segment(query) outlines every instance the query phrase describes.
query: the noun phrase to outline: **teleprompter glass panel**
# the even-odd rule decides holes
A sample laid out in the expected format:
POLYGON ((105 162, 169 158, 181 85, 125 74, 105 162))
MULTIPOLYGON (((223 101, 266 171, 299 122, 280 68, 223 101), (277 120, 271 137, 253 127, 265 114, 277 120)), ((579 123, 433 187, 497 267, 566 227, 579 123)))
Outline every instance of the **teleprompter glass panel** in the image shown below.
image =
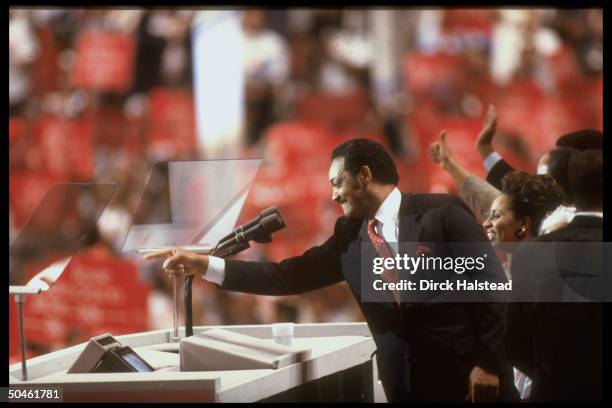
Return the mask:
POLYGON ((107 205, 116 189, 116 185, 108 184, 74 183, 58 183, 49 188, 9 248, 9 285, 16 287, 28 286, 35 290, 48 290, 59 277, 74 255, 97 239, 97 220, 107 205))
POLYGON ((261 163, 261 159, 174 161, 157 163, 153 168, 146 185, 140 204, 122 247, 123 252, 150 250, 179 246, 188 246, 213 247, 216 243, 233 229, 261 163))

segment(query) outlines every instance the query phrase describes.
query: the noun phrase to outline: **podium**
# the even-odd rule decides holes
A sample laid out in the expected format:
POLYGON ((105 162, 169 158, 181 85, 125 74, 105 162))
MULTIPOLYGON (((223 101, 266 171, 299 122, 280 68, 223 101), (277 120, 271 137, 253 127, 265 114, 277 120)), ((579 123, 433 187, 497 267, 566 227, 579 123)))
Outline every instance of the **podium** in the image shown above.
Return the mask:
MULTIPOLYGON (((331 402, 335 401, 368 402, 385 399, 378 381, 375 360, 372 356, 376 348, 366 323, 341 323, 337 324, 297 324, 295 328, 293 346, 311 348, 311 354, 306 360, 275 369, 180 372, 179 344, 171 342, 173 330, 168 329, 114 337, 123 344, 130 347, 154 368, 155 372, 70 374, 66 372, 85 347, 85 343, 51 353, 28 360, 29 380, 21 381, 21 364, 14 364, 9 367, 9 383, 10 387, 33 386, 42 388, 46 386, 61 387, 64 402, 279 402, 331 402)), ((271 325, 244 325, 240 326, 203 326, 193 328, 196 334, 215 327, 273 342, 271 325)))

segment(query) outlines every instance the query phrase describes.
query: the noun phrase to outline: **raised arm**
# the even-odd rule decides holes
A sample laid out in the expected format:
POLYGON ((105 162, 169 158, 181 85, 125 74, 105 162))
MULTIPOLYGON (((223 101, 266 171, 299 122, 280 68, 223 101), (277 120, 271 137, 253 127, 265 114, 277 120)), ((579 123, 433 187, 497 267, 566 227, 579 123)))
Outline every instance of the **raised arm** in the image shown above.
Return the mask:
MULTIPOLYGON (((472 210, 476 214, 483 220, 487 218, 493 201, 501 192, 496 188, 484 180, 469 171, 464 167, 455 159, 446 142, 446 132, 442 130, 439 141, 430 144, 429 149, 429 156, 432 161, 442 167, 453 179, 458 188, 460 196, 472 210)), ((497 118, 494 109, 491 105, 484 123, 483 128, 478 137, 480 138, 484 135, 491 134, 495 132, 497 118)))
POLYGON ((476 140, 476 148, 479 154, 483 160, 487 158, 494 150, 492 145, 493 139, 495 135, 497 127, 497 116, 496 111, 493 105, 490 103, 484 120, 483 127, 476 140))
MULTIPOLYGON (((346 233, 344 217, 337 220, 333 236, 321 245, 312 247, 301 255, 278 262, 251 262, 236 260, 226 260, 221 268, 221 279, 212 281, 218 284, 221 288, 233 291, 264 295, 292 295, 306 292, 341 282, 344 278, 341 271, 340 259, 342 247, 346 244, 346 240, 342 238, 346 233)), ((194 275, 205 276, 213 266, 213 261, 218 258, 198 254, 180 249, 172 249, 145 255, 145 259, 165 258, 163 265, 164 271, 171 275, 194 275)))

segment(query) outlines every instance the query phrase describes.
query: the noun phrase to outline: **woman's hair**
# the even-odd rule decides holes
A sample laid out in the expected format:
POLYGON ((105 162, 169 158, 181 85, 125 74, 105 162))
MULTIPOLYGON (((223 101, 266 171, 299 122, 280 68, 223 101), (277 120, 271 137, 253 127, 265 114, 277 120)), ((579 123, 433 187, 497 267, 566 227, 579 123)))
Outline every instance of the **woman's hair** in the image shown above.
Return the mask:
POLYGON ((553 211, 562 203, 564 196, 561 189, 549 175, 531 175, 524 172, 514 171, 505 175, 501 181, 502 189, 502 193, 509 197, 511 208, 517 218, 529 216, 532 220, 531 229, 531 234, 536 235, 543 220, 549 213, 553 211))

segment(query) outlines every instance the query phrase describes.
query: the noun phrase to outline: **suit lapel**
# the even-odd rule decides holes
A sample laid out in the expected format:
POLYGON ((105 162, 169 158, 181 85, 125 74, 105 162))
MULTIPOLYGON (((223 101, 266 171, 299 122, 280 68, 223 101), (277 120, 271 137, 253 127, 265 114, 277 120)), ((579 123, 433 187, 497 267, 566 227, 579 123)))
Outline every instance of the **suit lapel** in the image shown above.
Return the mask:
MULTIPOLYGON (((417 220, 418 215, 416 207, 411 199, 409 194, 402 194, 399 213, 399 221, 398 242, 417 242, 422 232, 422 225, 417 220)), ((367 231, 367 221, 364 220, 360 229, 360 237, 363 242, 372 243, 367 231)), ((371 249, 374 250, 373 244, 371 249)))
MULTIPOLYGON (((416 207, 411 199, 409 194, 402 194, 399 213, 398 247, 401 242, 405 243, 418 242, 422 231, 422 225, 417 219, 418 215, 416 207)), ((367 231, 367 221, 364 220, 360 229, 359 235, 362 243, 367 243, 368 252, 370 252, 372 257, 378 256, 367 231)), ((397 306, 390 291, 383 291, 379 293, 387 301, 384 305, 397 311, 397 306)), ((371 286, 375 278, 372 274, 368 274, 369 277, 364 284, 371 286)), ((405 301, 406 291, 402 291, 402 300, 405 301)), ((414 250, 410 250, 410 256, 414 255, 414 250)))
MULTIPOLYGON (((407 243, 415 243, 419 241, 423 229, 422 225, 417 219, 419 215, 413 200, 411 200, 409 194, 402 194, 402 198, 400 207, 399 216, 398 247, 399 254, 406 252, 409 256, 414 256, 416 251, 416 244, 412 245, 407 243)), ((410 294, 406 291, 401 291, 402 308, 409 305, 410 294)))
POLYGON ((398 243, 418 242, 422 231, 422 225, 417 220, 418 215, 416 207, 411 199, 409 194, 403 194, 402 196, 399 214, 399 220, 398 243))

